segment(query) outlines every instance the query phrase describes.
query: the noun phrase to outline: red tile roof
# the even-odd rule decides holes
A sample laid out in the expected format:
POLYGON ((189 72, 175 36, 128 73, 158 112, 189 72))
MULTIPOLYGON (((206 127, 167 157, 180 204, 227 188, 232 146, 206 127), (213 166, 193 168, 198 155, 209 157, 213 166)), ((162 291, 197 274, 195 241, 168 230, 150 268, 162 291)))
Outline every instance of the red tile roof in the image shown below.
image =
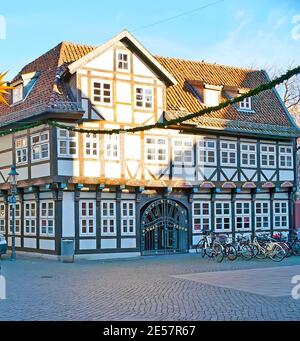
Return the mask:
MULTIPOLYGON (((184 115, 188 112, 196 112, 204 108, 203 104, 197 99, 190 86, 193 81, 202 82, 213 85, 220 85, 242 89, 251 89, 263 83, 268 81, 266 73, 262 71, 232 67, 182 59, 160 57, 156 56, 157 61, 176 78, 178 84, 167 88, 167 108, 166 119, 172 118, 184 115)), ((16 118, 21 119, 31 115, 29 108, 38 105, 50 106, 55 103, 74 101, 60 78, 67 69, 69 64, 81 58, 95 49, 95 47, 75 44, 67 42, 63 42, 23 68, 13 81, 20 79, 22 74, 39 71, 40 75, 35 86, 28 96, 26 100, 9 108, 0 104, 0 123, 12 113, 20 113, 16 118)), ((199 123, 202 127, 217 126, 222 129, 226 128, 227 121, 234 121, 252 124, 265 124, 295 128, 278 97, 274 91, 267 91, 253 97, 253 113, 240 112, 234 105, 214 113, 207 115, 203 118, 194 119, 194 123, 199 123), (208 118, 213 120, 218 123, 209 123, 208 118)), ((227 99, 224 93, 223 100, 227 99)))

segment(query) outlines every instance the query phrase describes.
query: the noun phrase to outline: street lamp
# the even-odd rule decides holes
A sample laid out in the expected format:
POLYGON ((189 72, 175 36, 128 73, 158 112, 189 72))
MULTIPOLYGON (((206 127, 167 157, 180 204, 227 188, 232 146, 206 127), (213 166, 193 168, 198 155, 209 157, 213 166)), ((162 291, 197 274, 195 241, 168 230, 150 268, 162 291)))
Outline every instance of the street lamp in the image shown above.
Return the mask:
POLYGON ((8 198, 8 203, 11 204, 12 214, 12 232, 11 251, 11 261, 15 261, 16 259, 15 245, 16 229, 15 213, 16 209, 16 204, 17 184, 17 176, 19 175, 16 170, 16 166, 12 165, 11 168, 10 172, 8 173, 8 177, 7 181, 10 185, 10 195, 8 198))

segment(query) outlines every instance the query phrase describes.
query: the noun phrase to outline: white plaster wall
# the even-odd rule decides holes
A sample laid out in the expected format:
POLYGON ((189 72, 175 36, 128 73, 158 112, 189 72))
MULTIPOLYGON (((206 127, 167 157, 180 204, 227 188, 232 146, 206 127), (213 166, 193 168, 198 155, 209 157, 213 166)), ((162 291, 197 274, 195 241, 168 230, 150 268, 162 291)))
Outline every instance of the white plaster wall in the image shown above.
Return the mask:
POLYGON ((122 239, 121 242, 121 248, 136 248, 136 239, 134 238, 128 238, 126 239, 122 239))
POLYGON ((64 176, 74 176, 78 177, 79 175, 79 161, 77 160, 58 160, 58 174, 64 176))
POLYGON ((63 192, 62 211, 62 236, 65 237, 75 237, 75 218, 74 197, 74 192, 63 192))
POLYGON ((79 245, 80 249, 83 250, 95 250, 96 248, 96 240, 92 239, 88 239, 90 240, 80 240, 79 245))
POLYGON ((36 238, 24 238, 24 247, 27 248, 35 249, 36 247, 36 238))
POLYGON ((50 176, 50 163, 46 163, 44 164, 36 165, 32 165, 31 170, 31 176, 32 178, 36 178, 50 176))
POLYGON ((115 249, 117 247, 117 243, 116 239, 101 239, 101 249, 115 249))
POLYGON ((47 250, 55 250, 55 241, 53 240, 40 239, 40 249, 47 250))

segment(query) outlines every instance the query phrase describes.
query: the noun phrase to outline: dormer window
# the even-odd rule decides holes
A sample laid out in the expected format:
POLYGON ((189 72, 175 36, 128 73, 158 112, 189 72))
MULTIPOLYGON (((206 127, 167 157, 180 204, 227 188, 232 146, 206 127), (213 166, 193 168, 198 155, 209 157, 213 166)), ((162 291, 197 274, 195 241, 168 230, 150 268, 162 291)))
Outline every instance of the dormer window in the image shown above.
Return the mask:
POLYGON ((12 104, 14 104, 22 101, 26 99, 26 98, 30 93, 35 85, 37 80, 39 76, 39 72, 34 72, 32 73, 24 74, 21 76, 23 80, 19 80, 17 84, 11 84, 14 88, 12 91, 12 104))
POLYGON ((251 99, 249 96, 247 99, 246 97, 243 101, 239 102, 239 108, 242 110, 252 110, 251 99))
POLYGON ((17 103, 23 100, 23 84, 18 84, 20 85, 15 86, 13 90, 12 91, 12 98, 13 104, 16 103, 17 103))
POLYGON ((221 96, 222 86, 209 85, 205 84, 204 89, 204 104, 209 107, 212 106, 216 106, 220 104, 221 96))

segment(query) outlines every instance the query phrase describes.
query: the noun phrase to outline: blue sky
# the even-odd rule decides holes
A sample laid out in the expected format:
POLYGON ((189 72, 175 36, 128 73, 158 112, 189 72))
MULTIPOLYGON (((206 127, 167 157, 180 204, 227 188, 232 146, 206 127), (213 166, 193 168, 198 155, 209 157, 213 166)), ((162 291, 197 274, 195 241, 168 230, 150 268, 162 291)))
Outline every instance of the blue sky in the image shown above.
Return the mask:
MULTIPOLYGON (((151 27, 133 33, 147 49, 154 54, 200 60, 238 66, 264 68, 276 66, 283 69, 300 62, 300 0, 225 0, 219 3, 185 16, 151 27)), ((87 44, 98 45, 126 28, 131 31, 143 26, 211 3, 218 0, 153 0, 151 3, 139 0, 71 0, 44 0, 1 1, 0 17, 6 21, 6 39, 0 39, 0 71, 10 69, 10 79, 24 65, 64 40, 87 44)))

